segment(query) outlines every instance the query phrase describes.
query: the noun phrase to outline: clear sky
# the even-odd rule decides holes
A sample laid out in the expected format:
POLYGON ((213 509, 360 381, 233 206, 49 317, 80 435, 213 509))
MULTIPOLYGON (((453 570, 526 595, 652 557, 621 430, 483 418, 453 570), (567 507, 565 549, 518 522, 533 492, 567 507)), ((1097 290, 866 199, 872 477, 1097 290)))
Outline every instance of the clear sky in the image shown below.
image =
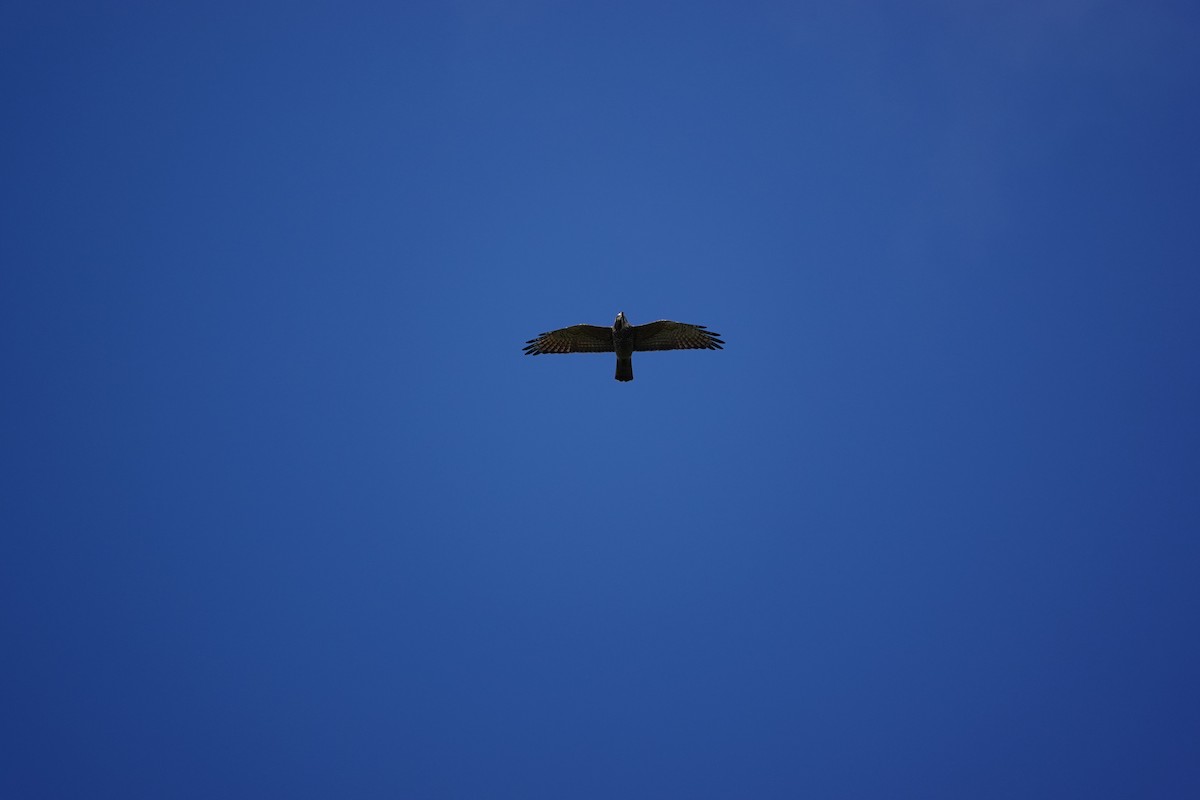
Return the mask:
POLYGON ((1200 11, 1188 2, 635 3, 5 3, 0 9, 0 478, 0 796, 7 798, 1127 798, 1200 797, 1200 11), (609 325, 620 310, 635 324, 665 318, 707 325, 727 340, 725 351, 639 354, 633 383, 614 382, 612 355, 522 356, 525 339, 576 322, 609 325))

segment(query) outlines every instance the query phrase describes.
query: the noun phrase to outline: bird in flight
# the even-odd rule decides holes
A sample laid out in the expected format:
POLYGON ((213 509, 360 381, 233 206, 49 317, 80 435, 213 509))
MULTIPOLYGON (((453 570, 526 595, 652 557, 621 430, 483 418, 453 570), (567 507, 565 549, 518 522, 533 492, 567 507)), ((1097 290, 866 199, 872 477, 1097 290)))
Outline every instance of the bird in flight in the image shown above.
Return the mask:
POLYGON ((571 326, 543 333, 527 342, 523 350, 526 355, 554 354, 588 352, 616 352, 616 381, 633 381, 631 353, 638 351, 693 349, 720 350, 724 343, 717 333, 708 331, 705 326, 662 320, 635 326, 629 324, 623 312, 619 312, 611 328, 585 324, 571 326))

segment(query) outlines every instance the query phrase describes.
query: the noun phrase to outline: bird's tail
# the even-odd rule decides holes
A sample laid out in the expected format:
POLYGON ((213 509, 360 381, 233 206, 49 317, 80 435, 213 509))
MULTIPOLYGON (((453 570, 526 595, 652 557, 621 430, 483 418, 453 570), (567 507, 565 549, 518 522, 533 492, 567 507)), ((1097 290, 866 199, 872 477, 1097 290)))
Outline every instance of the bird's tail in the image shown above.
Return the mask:
POLYGON ((618 381, 633 381, 632 361, 631 357, 622 358, 618 357, 616 363, 616 368, 615 379, 618 381))

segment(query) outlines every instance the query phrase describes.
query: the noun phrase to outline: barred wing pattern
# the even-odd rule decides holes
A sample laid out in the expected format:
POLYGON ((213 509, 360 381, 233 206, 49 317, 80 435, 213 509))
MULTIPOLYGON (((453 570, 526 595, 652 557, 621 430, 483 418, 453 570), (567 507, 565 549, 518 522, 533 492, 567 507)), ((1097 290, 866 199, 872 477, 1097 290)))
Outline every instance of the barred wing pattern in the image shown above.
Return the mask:
POLYGON ((723 340, 719 338, 720 334, 708 331, 705 326, 682 323, 666 320, 661 320, 632 327, 634 335, 634 351, 643 351, 689 349, 705 349, 716 350, 723 349, 723 340))
POLYGON ((523 352, 528 355, 573 353, 580 352, 614 352, 613 333, 612 328, 582 324, 543 333, 526 343, 523 352))

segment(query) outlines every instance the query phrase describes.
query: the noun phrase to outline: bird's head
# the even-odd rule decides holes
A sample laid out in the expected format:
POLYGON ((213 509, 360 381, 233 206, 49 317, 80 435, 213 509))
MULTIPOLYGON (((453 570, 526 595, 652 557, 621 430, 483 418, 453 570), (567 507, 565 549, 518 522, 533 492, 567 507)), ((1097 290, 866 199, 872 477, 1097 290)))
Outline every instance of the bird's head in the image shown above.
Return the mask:
POLYGON ((619 312, 614 323, 614 329, 620 330, 628 326, 626 318, 623 312, 619 312))

